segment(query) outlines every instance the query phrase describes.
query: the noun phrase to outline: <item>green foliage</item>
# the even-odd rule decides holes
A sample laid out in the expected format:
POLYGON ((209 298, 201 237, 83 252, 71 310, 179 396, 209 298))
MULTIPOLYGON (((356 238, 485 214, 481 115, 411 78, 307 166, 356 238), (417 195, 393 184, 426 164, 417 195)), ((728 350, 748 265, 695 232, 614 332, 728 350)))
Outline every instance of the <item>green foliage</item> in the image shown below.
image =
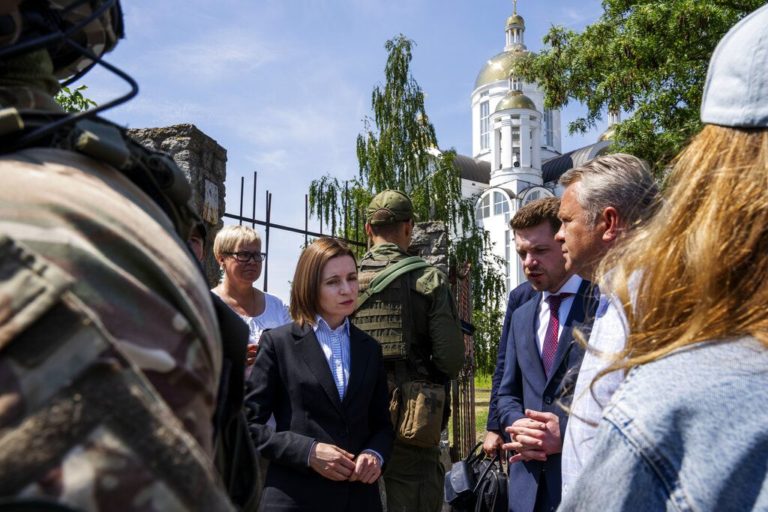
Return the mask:
POLYGON ((709 59, 718 41, 740 18, 764 4, 764 0, 603 0, 604 14, 580 34, 556 25, 543 39, 547 47, 538 54, 530 54, 518 62, 516 70, 524 80, 538 82, 545 90, 545 105, 549 108, 561 108, 573 99, 584 103, 587 111, 585 116, 570 124, 570 133, 583 132, 595 126, 604 112, 627 112, 631 116, 617 126, 613 149, 631 153, 648 160, 659 174, 691 137, 701 129, 699 110, 709 59))
POLYGON ((69 87, 63 86, 57 94, 54 99, 66 112, 71 113, 83 112, 93 107, 97 106, 97 103, 89 98, 85 97, 82 92, 88 89, 86 85, 81 85, 74 89, 70 89, 69 87))
POLYGON ((474 337, 475 357, 475 362, 477 371, 483 374, 492 375, 495 368, 499 341, 501 333, 501 329, 503 321, 503 312, 497 308, 486 308, 473 310, 473 322, 476 328, 474 337))
POLYGON ((477 372, 474 376, 474 380, 476 392, 476 396, 480 390, 491 390, 492 386, 492 379, 493 375, 492 372, 485 373, 483 372, 477 372))
MULTIPOLYGON (((310 212, 331 228, 332 233, 364 242, 365 209, 374 195, 385 189, 399 189, 411 197, 417 217, 421 220, 443 221, 454 236, 449 243, 449 262, 455 269, 469 261, 473 291, 474 317, 499 308, 504 292, 504 279, 494 267, 483 261, 495 261, 490 251, 490 241, 484 230, 477 226, 474 213, 474 200, 462 198, 459 170, 453 164, 454 150, 439 152, 434 128, 428 119, 424 105, 424 93, 410 73, 413 42, 401 34, 385 43, 388 56, 385 68, 386 84, 374 86, 371 102, 373 118, 365 117, 363 132, 358 135, 356 144, 359 167, 359 177, 348 181, 340 181, 331 175, 312 181, 309 192, 310 212)), ((475 337, 489 336, 480 328, 475 337)))

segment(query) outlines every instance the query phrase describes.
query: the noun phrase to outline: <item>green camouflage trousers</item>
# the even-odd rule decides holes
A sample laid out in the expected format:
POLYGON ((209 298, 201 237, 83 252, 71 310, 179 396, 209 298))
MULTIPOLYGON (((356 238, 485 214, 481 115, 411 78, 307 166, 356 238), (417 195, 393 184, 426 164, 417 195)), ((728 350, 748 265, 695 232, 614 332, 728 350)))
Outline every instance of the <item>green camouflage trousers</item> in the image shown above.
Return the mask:
POLYGON ((440 512, 443 502, 443 492, 445 469, 440 460, 439 447, 423 448, 405 445, 395 440, 393 447, 391 457, 384 474, 387 512, 440 512))

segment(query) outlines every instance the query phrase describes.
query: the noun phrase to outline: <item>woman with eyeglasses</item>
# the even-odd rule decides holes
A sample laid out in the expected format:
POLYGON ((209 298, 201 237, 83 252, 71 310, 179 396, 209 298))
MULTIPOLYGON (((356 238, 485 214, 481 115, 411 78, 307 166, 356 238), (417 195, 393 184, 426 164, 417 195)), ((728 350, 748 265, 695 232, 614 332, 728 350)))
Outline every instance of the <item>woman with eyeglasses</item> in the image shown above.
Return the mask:
POLYGON ((254 287, 254 282, 260 277, 266 254, 261 252, 261 240, 257 232, 247 226, 233 225, 224 227, 217 235, 214 242, 214 256, 222 271, 221 282, 212 291, 216 294, 245 321, 249 328, 250 334, 247 363, 249 367, 253 364, 260 337, 264 330, 289 323, 291 320, 285 305, 278 297, 261 291, 254 287))

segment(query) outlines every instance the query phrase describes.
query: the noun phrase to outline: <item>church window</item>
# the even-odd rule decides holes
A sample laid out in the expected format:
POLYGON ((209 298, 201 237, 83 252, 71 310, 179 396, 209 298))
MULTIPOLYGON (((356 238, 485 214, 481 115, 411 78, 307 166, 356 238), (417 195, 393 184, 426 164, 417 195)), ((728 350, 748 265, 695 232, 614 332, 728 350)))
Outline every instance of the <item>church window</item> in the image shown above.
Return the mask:
POLYGON ((494 215, 505 215, 505 222, 509 220, 509 206, 508 202, 506 198, 502 193, 498 192, 494 192, 494 215))
POLYGON ((543 132, 544 136, 543 145, 549 147, 554 147, 554 136, 553 113, 551 109, 545 109, 543 119, 543 132))
POLYGON ((486 100, 480 104, 480 144, 481 150, 485 150, 489 149, 490 131, 490 121, 489 102, 486 100))
POLYGON ((482 199, 476 210, 476 219, 480 222, 482 219, 490 217, 490 195, 485 195, 482 199))

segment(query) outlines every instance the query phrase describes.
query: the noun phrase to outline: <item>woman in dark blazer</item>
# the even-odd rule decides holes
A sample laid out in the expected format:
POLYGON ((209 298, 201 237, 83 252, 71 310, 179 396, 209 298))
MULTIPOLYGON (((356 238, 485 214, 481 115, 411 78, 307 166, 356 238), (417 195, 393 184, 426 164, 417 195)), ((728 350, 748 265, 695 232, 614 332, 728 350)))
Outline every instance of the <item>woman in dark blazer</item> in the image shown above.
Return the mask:
POLYGON ((293 323, 264 332, 251 378, 253 388, 247 400, 251 435, 262 456, 271 460, 259 510, 278 511, 376 511, 382 508, 376 482, 389 455, 394 435, 389 415, 386 379, 382 364, 381 350, 377 342, 349 322, 346 317, 354 311, 358 289, 356 264, 353 252, 342 242, 329 238, 320 238, 305 249, 300 257, 292 284, 290 307, 293 323), (266 425, 271 414, 275 417, 275 428, 266 425))

